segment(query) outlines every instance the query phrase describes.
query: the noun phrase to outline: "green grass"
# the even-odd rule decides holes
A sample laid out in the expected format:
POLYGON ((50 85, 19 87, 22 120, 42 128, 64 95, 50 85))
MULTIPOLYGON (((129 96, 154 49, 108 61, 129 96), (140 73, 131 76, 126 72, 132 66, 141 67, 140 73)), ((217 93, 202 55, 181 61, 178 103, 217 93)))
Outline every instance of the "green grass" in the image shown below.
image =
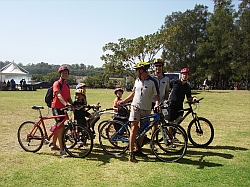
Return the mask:
MULTIPOLYGON (((101 186, 165 186, 250 186, 250 108, 250 92, 238 90, 232 91, 201 91, 194 93, 197 97, 204 97, 196 111, 199 115, 208 119, 212 122, 215 130, 215 136, 213 141, 208 148, 193 148, 190 144, 186 154, 183 159, 176 163, 164 163, 156 159, 147 147, 145 152, 150 155, 146 160, 138 157, 139 162, 135 164, 129 162, 127 153, 120 157, 113 157, 104 153, 99 145, 98 138, 94 140, 95 144, 92 152, 87 158, 81 159, 77 159, 68 157, 63 159, 59 157, 59 153, 50 151, 48 145, 44 145, 41 150, 36 153, 29 153, 24 151, 19 145, 17 139, 17 131, 20 124, 26 120, 37 120, 38 112, 31 109, 31 105, 40 105, 45 106, 44 97, 46 90, 39 90, 35 92, 15 91, 17 92, 5 91, 0 91, 0 109, 1 113, 0 128, 0 186, 101 186)), ((87 99, 89 104, 101 103, 102 108, 111 107, 114 97, 113 90, 95 89, 87 89, 87 99)), ((186 119, 183 124, 185 129, 190 119, 186 119)), ((124 99, 129 93, 125 92, 124 99)), ((52 120, 48 125, 54 124, 52 120)), ((48 110, 44 110, 45 115, 48 110)))

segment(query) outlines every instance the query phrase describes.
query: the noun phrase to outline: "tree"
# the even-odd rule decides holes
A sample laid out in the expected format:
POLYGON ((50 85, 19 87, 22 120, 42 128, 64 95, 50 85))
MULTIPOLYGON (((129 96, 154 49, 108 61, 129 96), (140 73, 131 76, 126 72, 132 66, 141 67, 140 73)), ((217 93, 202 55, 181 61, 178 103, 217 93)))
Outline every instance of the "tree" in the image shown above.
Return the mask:
POLYGON ((220 84, 222 86, 229 80, 232 73, 230 65, 233 59, 233 48, 235 41, 235 31, 236 31, 234 23, 235 18, 236 14, 232 4, 231 6, 231 0, 214 0, 215 5, 214 6, 214 12, 207 24, 207 31, 208 39, 206 43, 206 49, 207 53, 205 61, 207 62, 209 71, 212 73, 213 78, 217 85, 220 84))
POLYGON ((238 18, 236 21, 237 30, 235 50, 235 61, 231 63, 231 68, 232 68, 237 80, 235 81, 241 81, 243 77, 244 82, 245 80, 246 82, 246 89, 248 89, 249 80, 250 76, 250 4, 249 0, 244 0, 240 3, 238 11, 238 18))
POLYGON ((192 78, 195 80, 200 77, 204 77, 204 72, 200 68, 203 64, 204 53, 201 52, 201 46, 204 41, 206 41, 206 28, 207 20, 211 14, 208 11, 206 6, 200 5, 196 5, 193 10, 188 10, 183 13, 179 12, 175 12, 165 18, 164 26, 161 28, 165 29, 171 27, 175 27, 177 32, 169 39, 168 43, 164 45, 162 56, 163 59, 168 62, 166 67, 168 71, 178 71, 183 68, 187 67, 191 70, 192 74, 192 78))
POLYGON ((134 39, 130 39, 122 38, 118 39, 119 43, 115 43, 111 42, 107 44, 103 47, 103 51, 106 52, 108 51, 111 52, 101 56, 101 58, 104 62, 103 66, 107 73, 116 74, 114 75, 123 74, 127 74, 135 78, 135 74, 133 70, 133 66, 139 61, 145 61, 152 62, 156 54, 163 48, 163 44, 165 43, 167 39, 175 30, 174 28, 170 29, 163 29, 155 33, 134 39))

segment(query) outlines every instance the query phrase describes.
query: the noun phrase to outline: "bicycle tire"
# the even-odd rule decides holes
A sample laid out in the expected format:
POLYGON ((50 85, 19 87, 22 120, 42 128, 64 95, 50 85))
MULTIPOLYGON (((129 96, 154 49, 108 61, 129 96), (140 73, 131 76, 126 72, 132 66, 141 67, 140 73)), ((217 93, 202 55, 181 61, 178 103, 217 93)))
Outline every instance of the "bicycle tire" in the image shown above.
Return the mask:
POLYGON ((126 152, 129 146, 129 139, 130 133, 127 127, 127 126, 121 128, 120 130, 121 130, 120 134, 116 133, 114 126, 115 123, 119 123, 122 127, 123 123, 120 121, 116 120, 112 120, 110 121, 109 121, 102 126, 99 133, 99 141, 100 145, 104 151, 108 154, 113 155, 115 156, 120 155, 126 152), (105 138, 103 137, 102 134, 107 134, 104 136, 108 138, 105 138))
POLYGON ((199 123, 201 125, 196 125, 197 121, 197 119, 196 118, 191 121, 188 127, 187 131, 188 137, 191 143, 196 147, 202 148, 206 147, 213 141, 214 135, 214 129, 211 122, 207 119, 202 117, 198 117, 199 123))
POLYGON ((43 145, 43 140, 44 142, 43 136, 43 132, 40 126, 34 127, 36 123, 32 121, 25 121, 27 122, 23 122, 20 126, 17 133, 18 139, 18 141, 20 145, 25 151, 30 152, 36 152, 40 150, 43 145), (30 134, 32 130, 33 129, 34 129, 32 133, 33 134, 30 134))
POLYGON ((66 128, 63 135, 63 144, 66 152, 72 157, 79 158, 83 158, 88 156, 91 152, 93 148, 93 142, 92 135, 86 127, 75 124, 69 124, 66 128), (69 138, 68 140, 69 133, 71 134, 71 138, 69 142, 69 138))
POLYGON ((64 134, 64 143, 68 142, 67 143, 67 144, 64 145, 69 149, 74 148, 74 147, 77 143, 74 138, 73 134, 71 133, 72 131, 73 130, 69 127, 68 129, 66 126, 64 134))
POLYGON ((103 126, 109 122, 111 120, 104 120, 100 122, 98 126, 98 130, 99 136, 100 134, 103 138, 108 139, 108 137, 107 137, 105 132, 104 134, 99 132, 102 132, 100 130, 102 127, 103 126))
POLYGON ((177 125, 173 124, 165 124, 163 125, 158 127, 152 135, 150 144, 152 151, 158 159, 164 162, 175 162, 181 159, 185 155, 187 148, 187 143, 186 139, 185 134, 181 128, 177 125), (168 128, 171 128, 176 131, 175 136, 175 140, 168 130, 168 128), (161 128, 165 130, 162 133, 161 128), (166 132, 165 136, 162 134, 166 132))

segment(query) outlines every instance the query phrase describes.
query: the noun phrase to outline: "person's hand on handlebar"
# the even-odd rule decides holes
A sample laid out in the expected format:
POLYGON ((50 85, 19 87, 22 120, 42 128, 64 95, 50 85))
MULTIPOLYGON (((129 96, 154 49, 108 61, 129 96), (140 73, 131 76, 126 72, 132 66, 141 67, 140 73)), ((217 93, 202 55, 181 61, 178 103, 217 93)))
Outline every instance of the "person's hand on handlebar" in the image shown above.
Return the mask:
POLYGON ((192 98, 192 102, 196 102, 198 100, 195 96, 192 98))

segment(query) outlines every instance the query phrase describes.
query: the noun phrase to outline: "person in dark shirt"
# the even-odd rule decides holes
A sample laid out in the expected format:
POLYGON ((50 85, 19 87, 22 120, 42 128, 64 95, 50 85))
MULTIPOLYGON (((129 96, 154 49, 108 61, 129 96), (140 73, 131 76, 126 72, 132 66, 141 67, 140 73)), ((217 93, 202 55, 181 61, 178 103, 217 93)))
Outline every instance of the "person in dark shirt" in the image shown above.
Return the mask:
POLYGON ((87 127, 88 127, 86 123, 86 119, 85 117, 91 118, 92 117, 90 113, 84 110, 87 106, 86 96, 85 93, 86 93, 85 89, 76 89, 75 93, 76 97, 76 99, 73 104, 75 106, 74 117, 75 121, 76 119, 77 124, 87 127))
POLYGON ((183 103, 186 95, 187 100, 191 102, 197 99, 196 97, 192 97, 191 94, 191 88, 189 84, 187 82, 190 75, 190 72, 188 68, 183 68, 181 71, 181 79, 177 80, 174 80, 174 81, 170 83, 171 92, 169 98, 170 105, 168 117, 169 122, 172 122, 176 120, 179 116, 183 116, 183 111, 179 111, 183 109, 183 103))

